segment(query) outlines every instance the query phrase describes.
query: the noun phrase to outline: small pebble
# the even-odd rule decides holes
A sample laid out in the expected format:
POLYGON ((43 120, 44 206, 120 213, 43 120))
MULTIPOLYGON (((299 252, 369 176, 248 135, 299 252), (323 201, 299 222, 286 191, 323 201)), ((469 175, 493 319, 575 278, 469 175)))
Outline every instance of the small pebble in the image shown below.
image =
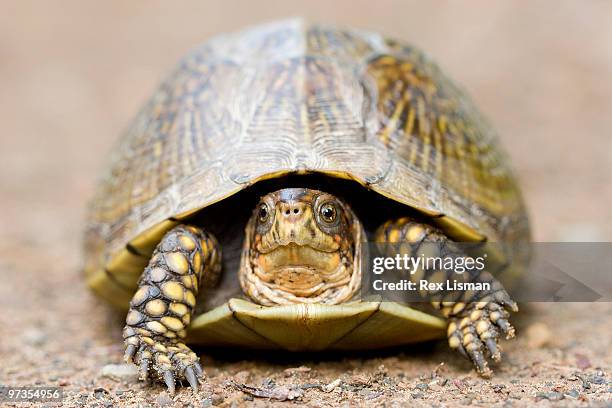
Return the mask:
POLYGON ((244 370, 245 371, 241 371, 234 375, 234 381, 238 383, 247 384, 245 383, 249 382, 250 374, 248 371, 244 370))
POLYGON ((112 379, 116 381, 122 381, 128 383, 133 383, 138 382, 139 378, 139 374, 138 370, 136 366, 132 364, 108 364, 101 369, 100 374, 104 377, 112 379))
POLYGON ((392 378, 391 377, 387 377, 382 380, 383 384, 387 386, 392 387, 396 385, 396 381, 392 378))
POLYGON ((353 375, 351 379, 351 385, 358 387, 364 387, 370 386, 370 380, 368 377, 360 375, 353 375))
POLYGON ((500 393, 505 389, 505 385, 501 384, 494 384, 493 383, 492 388, 495 393, 500 393))
POLYGON ((536 399, 539 400, 545 399, 551 401, 559 401, 563 399, 564 399, 564 395, 562 393, 558 392, 540 392, 536 394, 536 399))
POLYGON ((93 390, 95 391, 93 392, 94 396, 96 399, 100 399, 104 398, 105 395, 109 393, 108 392, 106 389, 100 387, 93 390))
POLYGON ((324 392, 328 393, 332 391, 337 387, 341 385, 342 381, 339 377, 338 379, 337 379, 322 387, 323 392, 324 392))
POLYGON ((580 394, 578 390, 574 389, 565 394, 565 395, 570 397, 576 399, 578 398, 580 394))
POLYGON ((416 385, 417 388, 423 391, 425 391, 429 388, 428 384, 424 383, 420 383, 416 385))
POLYGON ((376 399, 377 398, 383 395, 383 392, 379 391, 371 391, 364 397, 368 400, 376 399))
POLYGON ((211 401, 213 406, 221 405, 224 401, 224 399, 222 395, 218 394, 213 394, 211 397, 211 401))
POLYGON ((313 383, 311 383, 301 384, 300 388, 303 389, 321 388, 321 384, 313 383))
POLYGON ((589 382, 595 384, 603 384, 607 381, 606 380, 603 376, 597 375, 593 375, 592 377, 591 375, 588 379, 589 382))
POLYGON ((263 387, 268 388, 273 388, 276 384, 274 380, 270 378, 264 378, 261 383, 263 387))
POLYGON ((87 394, 83 394, 85 393, 78 395, 78 401, 82 406, 85 405, 86 402, 88 398, 87 394))
POLYGON ((156 401, 157 405, 161 407, 164 407, 169 406, 173 404, 173 400, 169 397, 168 393, 164 391, 157 396, 156 401))
POLYGON ((507 396, 510 398, 518 400, 522 399, 523 395, 519 392, 512 392, 507 396))

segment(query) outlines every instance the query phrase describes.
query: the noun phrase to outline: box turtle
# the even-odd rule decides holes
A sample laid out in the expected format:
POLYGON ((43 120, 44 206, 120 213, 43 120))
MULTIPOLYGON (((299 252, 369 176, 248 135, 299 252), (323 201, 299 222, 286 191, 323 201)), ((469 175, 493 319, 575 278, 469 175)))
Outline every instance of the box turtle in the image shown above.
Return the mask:
MULTIPOLYGON (((88 285, 103 299, 128 312, 123 332, 126 360, 138 363, 142 374, 165 382, 172 393, 177 380, 185 380, 196 390, 204 375, 197 356, 186 344, 297 350, 362 349, 392 346, 447 336, 450 346, 472 361, 479 373, 489 375, 488 359, 500 360, 499 337, 514 337, 508 314, 518 308, 505 289, 487 270, 473 278, 493 283, 494 293, 472 293, 467 301, 433 300, 430 312, 401 303, 361 297, 362 275, 369 273, 361 259, 366 242, 414 243, 433 242, 528 242, 530 230, 519 188, 494 133, 464 94, 419 50, 372 32, 334 28, 297 19, 277 22, 211 40, 187 55, 145 105, 113 152, 110 168, 101 181, 89 208, 85 244, 85 272, 88 285)), ((529 254, 514 244, 499 253, 499 265, 517 275, 524 271, 529 254)), ((442 271, 429 270, 419 273, 432 277, 442 271)))

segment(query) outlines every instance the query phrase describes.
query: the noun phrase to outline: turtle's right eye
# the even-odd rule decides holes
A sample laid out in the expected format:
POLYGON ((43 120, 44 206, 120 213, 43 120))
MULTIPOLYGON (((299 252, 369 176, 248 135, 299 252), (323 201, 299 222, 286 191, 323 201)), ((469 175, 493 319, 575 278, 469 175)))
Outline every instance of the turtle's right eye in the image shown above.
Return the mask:
POLYGON ((258 218, 261 223, 265 223, 268 219, 269 217, 269 213, 268 206, 264 203, 262 203, 259 208, 258 218))
POLYGON ((332 223, 336 220, 337 212, 335 205, 330 202, 321 205, 320 210, 321 217, 324 221, 328 223, 332 223))

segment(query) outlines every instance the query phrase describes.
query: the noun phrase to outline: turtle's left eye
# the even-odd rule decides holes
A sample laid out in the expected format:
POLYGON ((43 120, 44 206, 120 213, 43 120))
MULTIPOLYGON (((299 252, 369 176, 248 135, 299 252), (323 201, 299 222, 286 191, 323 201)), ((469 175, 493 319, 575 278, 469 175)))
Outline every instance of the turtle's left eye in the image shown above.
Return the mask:
POLYGON ((265 203, 260 205, 258 216, 260 222, 263 223, 264 223, 268 220, 269 214, 268 206, 265 203))
POLYGON ((324 221, 328 223, 332 223, 336 220, 337 214, 337 210, 335 204, 329 202, 321 205, 319 212, 320 212, 321 217, 324 221))

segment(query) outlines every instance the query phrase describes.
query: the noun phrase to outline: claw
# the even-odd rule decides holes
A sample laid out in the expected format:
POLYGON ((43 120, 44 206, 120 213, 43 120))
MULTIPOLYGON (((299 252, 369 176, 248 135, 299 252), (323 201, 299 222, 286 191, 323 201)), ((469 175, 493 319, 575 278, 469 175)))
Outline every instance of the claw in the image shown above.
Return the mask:
POLYGON ((192 366, 190 366, 185 369, 184 374, 185 377, 189 383, 194 393, 198 391, 198 385, 199 387, 198 381, 196 375, 192 366))
POLYGON ((201 378, 202 376, 203 378, 204 373, 202 368, 198 361, 193 364, 193 368, 194 367, 197 377, 201 378))
POLYGON ((465 349, 466 349, 467 353, 476 366, 479 372, 485 371, 487 368, 487 364, 486 360, 482 351, 483 349, 483 343, 479 339, 474 337, 471 341, 464 345, 465 349))
POLYGON ((501 318, 496 321, 496 325, 502 330, 505 335, 506 333, 506 338, 508 339, 514 336, 514 329, 506 319, 501 318))
POLYGON ((469 358, 473 363, 478 373, 486 377, 490 376, 492 372, 489 368, 485 357, 483 353, 483 344, 479 339, 474 339, 473 341, 465 346, 466 351, 469 356, 469 358))
POLYGON ((169 394, 174 394, 175 390, 175 379, 173 373, 168 370, 163 373, 163 378, 166 385, 167 385, 169 394))
POLYGON ((496 302, 496 303, 504 305, 505 304, 509 301, 511 301, 508 294, 503 290, 502 290, 495 292, 492 296, 492 301, 496 302))
POLYGON ((485 378, 491 378, 493 373, 493 372, 485 363, 485 366, 481 368, 482 367, 479 367, 477 368, 478 374, 485 378))
POLYGON ((470 360, 470 358, 467 353, 465 349, 461 343, 456 349, 457 349, 462 356, 468 360, 470 360))
POLYGON ((459 314, 452 315, 448 328, 449 345, 471 360, 479 374, 484 377, 492 376, 492 371, 488 366, 488 358, 497 362, 501 360, 501 348, 497 343, 503 332, 507 339, 514 338, 516 329, 509 323, 509 310, 518 310, 516 303, 510 299, 506 291, 498 291, 495 295, 495 301, 487 302, 483 307, 481 302, 472 304, 459 314))
POLYGON ((136 352, 136 346, 129 344, 126 348, 124 355, 124 360, 129 363, 131 363, 136 352))
POLYGON ((497 302, 498 303, 508 308, 514 312, 518 312, 518 306, 510 297, 508 293, 504 290, 503 291, 497 292, 494 297, 497 302))
POLYGON ((148 378, 149 364, 149 360, 146 358, 142 358, 140 362, 140 371, 141 377, 144 381, 145 380, 148 378))
POLYGON ((497 362, 501 360, 501 354, 499 350, 496 342, 493 338, 485 339, 485 343, 490 354, 492 359, 497 362))
POLYGON ((488 309, 492 312, 499 312, 502 316, 507 317, 509 316, 508 312, 499 304, 495 303, 489 303, 487 306, 488 309))
POLYGON ((484 355, 480 349, 476 347, 468 348, 467 351, 471 359, 475 365, 477 370, 480 374, 484 374, 490 371, 484 355))

